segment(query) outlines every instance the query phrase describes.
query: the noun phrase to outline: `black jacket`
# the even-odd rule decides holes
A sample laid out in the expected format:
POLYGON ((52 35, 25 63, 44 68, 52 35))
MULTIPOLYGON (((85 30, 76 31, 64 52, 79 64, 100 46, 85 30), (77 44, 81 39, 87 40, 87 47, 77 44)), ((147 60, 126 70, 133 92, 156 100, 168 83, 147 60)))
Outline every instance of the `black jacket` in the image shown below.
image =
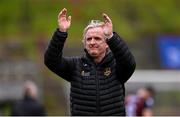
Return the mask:
POLYGON ((124 84, 130 77, 133 73, 135 69, 135 61, 127 46, 123 40, 122 40, 115 31, 113 37, 107 41, 107 45, 108 44, 111 51, 104 58, 97 66, 87 52, 85 56, 79 57, 63 57, 63 52, 62 52, 65 41, 67 37, 67 33, 61 32, 57 30, 54 34, 46 51, 44 60, 47 67, 52 71, 64 79, 71 83, 71 92, 70 96, 71 104, 71 114, 74 115, 125 115, 124 98, 125 89, 124 88, 124 84))

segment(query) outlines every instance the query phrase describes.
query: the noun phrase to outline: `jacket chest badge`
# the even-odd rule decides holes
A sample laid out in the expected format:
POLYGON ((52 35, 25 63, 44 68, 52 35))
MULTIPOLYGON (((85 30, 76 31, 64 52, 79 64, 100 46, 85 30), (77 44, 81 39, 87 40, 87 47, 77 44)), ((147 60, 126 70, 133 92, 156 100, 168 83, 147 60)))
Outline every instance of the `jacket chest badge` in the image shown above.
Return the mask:
POLYGON ((90 76, 90 72, 81 71, 81 76, 90 76))
POLYGON ((105 68, 104 73, 105 76, 109 76, 111 73, 111 68, 105 68))

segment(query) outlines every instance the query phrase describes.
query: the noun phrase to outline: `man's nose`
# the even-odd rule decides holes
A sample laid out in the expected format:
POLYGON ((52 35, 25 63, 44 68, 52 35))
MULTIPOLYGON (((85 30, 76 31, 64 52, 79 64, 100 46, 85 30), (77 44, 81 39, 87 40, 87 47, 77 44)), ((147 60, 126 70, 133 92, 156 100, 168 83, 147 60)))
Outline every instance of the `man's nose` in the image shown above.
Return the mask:
POLYGON ((90 44, 94 44, 96 42, 94 38, 92 38, 90 42, 90 44))

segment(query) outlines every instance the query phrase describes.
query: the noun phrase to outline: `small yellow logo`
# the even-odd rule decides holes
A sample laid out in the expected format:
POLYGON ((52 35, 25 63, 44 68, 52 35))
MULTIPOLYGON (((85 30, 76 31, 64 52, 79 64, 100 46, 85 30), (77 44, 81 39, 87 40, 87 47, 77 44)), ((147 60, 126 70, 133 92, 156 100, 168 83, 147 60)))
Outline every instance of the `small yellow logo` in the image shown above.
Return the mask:
POLYGON ((111 73, 111 68, 105 68, 104 73, 105 76, 109 76, 111 73))

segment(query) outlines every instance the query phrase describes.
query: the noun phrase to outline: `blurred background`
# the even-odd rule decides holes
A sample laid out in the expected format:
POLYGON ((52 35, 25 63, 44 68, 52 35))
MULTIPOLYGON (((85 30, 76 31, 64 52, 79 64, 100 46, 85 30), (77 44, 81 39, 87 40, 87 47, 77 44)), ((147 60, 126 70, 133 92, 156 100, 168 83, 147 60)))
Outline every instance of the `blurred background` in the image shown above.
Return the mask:
POLYGON ((114 31, 118 32, 121 37, 126 41, 136 60, 137 64, 137 69, 126 85, 127 94, 136 92, 137 89, 149 85, 153 87, 155 91, 153 111, 155 115, 180 115, 179 107, 180 109, 180 70, 180 0, 97 0, 13 0, 9 1, 5 0, 0 0, 0 115, 10 115, 12 103, 23 98, 23 83, 27 80, 34 81, 39 90, 39 100, 45 107, 47 115, 69 115, 69 84, 46 68, 43 62, 43 55, 50 39, 57 27, 57 17, 60 10, 64 8, 68 8, 68 15, 72 15, 72 22, 71 27, 68 31, 69 35, 65 45, 64 54, 67 56, 77 56, 83 54, 83 47, 81 42, 83 29, 88 24, 91 19, 97 19, 102 20, 101 14, 104 12, 108 14, 111 18, 114 26, 114 31))

